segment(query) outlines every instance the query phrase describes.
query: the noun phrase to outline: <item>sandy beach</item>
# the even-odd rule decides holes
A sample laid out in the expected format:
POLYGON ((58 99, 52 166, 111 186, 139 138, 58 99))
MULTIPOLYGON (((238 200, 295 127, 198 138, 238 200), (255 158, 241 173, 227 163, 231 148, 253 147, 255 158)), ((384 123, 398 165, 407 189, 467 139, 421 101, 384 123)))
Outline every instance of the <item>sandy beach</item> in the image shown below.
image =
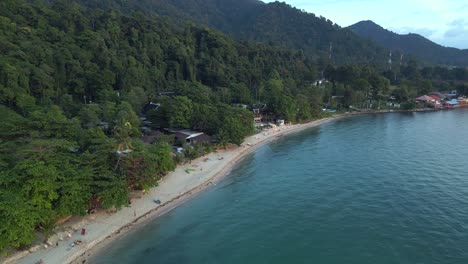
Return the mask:
POLYGON ((195 160, 190 163, 178 166, 175 171, 168 174, 160 181, 158 186, 144 193, 136 193, 131 205, 113 213, 102 211, 83 217, 75 219, 68 229, 62 229, 49 239, 50 243, 46 248, 45 244, 38 245, 26 251, 11 256, 3 263, 36 263, 42 259, 45 264, 56 263, 85 263, 88 257, 127 232, 148 221, 169 211, 221 179, 225 175, 229 172, 238 161, 257 148, 282 136, 307 129, 349 115, 343 114, 310 122, 305 124, 289 125, 279 127, 247 137, 241 146, 211 153, 195 160), (86 229, 86 235, 81 234, 82 229, 86 229), (79 241, 78 245, 71 246, 75 241, 79 241), (160 205, 155 203, 156 199, 161 201, 160 205))

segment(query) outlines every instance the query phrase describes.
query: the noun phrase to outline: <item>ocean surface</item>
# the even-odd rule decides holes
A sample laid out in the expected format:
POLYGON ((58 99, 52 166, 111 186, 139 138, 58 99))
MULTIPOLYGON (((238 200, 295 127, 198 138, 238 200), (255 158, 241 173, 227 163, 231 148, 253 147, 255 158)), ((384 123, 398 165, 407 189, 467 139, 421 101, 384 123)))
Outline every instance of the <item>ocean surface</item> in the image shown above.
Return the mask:
POLYGON ((424 113, 398 113, 358 116, 337 120, 324 125, 291 135, 264 146, 248 156, 222 181, 179 207, 110 245, 87 263, 131 263, 192 264, 299 263, 352 263, 361 264, 394 263, 423 264, 436 263, 468 263, 468 109, 424 113))

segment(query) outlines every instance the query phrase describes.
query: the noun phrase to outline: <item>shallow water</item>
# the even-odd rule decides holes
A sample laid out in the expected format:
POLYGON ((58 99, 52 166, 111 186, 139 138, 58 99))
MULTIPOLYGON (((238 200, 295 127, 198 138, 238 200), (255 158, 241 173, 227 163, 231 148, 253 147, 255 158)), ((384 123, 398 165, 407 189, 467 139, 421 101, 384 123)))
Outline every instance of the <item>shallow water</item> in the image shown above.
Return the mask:
POLYGON ((100 255, 88 262, 97 263, 288 263, 468 263, 468 109, 428 113, 414 113, 359 116, 339 120, 283 138, 261 148, 247 157, 219 184, 163 216, 105 248, 100 255))

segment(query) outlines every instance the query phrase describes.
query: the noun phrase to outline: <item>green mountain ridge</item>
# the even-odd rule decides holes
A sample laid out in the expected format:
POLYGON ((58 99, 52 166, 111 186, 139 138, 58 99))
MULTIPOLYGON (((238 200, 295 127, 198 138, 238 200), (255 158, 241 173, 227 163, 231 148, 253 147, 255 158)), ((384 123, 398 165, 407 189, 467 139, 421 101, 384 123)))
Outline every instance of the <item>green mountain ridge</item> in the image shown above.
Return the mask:
POLYGON ((385 29, 372 21, 362 21, 348 27, 352 31, 362 37, 376 42, 378 44, 388 49, 401 51, 402 53, 416 56, 422 60, 427 64, 438 64, 450 66, 468 66, 468 49, 463 49, 465 50, 455 48, 447 47, 437 44, 420 35, 412 33, 401 35, 385 29))
POLYGON ((191 21, 217 29, 240 40, 262 42, 303 51, 305 55, 313 59, 321 59, 327 62, 329 57, 330 43, 332 43, 332 61, 338 64, 353 63, 384 65, 386 61, 387 50, 372 42, 361 38, 348 29, 340 27, 324 17, 318 17, 311 13, 304 12, 285 3, 275 2, 266 4, 257 0, 171 0, 130 0, 126 1, 110 0, 101 1, 95 0, 76 0, 76 2, 88 7, 96 7, 110 10, 117 8, 125 13, 142 12, 148 15, 154 15, 165 16, 175 24, 183 24, 187 21, 191 21))

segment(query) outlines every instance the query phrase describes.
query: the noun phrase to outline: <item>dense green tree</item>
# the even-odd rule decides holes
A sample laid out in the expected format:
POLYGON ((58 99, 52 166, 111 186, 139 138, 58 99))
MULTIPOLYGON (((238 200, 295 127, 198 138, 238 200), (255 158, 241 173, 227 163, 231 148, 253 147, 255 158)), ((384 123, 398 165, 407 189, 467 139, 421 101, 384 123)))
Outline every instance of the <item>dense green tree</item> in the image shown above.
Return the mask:
POLYGON ((221 126, 217 135, 221 144, 233 143, 237 145, 240 145, 245 137, 253 132, 253 114, 243 109, 227 109, 229 110, 222 113, 222 121, 221 126))
POLYGON ((83 126, 86 128, 92 128, 96 127, 100 124, 101 120, 99 116, 99 115, 101 111, 98 105, 96 104, 91 104, 87 105, 82 108, 81 109, 79 113, 79 117, 81 121, 83 126))
POLYGON ((167 172, 175 169, 175 164, 171 156, 171 147, 165 143, 159 143, 155 145, 147 145, 137 141, 133 143, 134 149, 131 153, 121 156, 120 168, 127 179, 129 186, 134 186, 145 189, 156 186, 159 179, 167 172))
POLYGON ((193 106, 193 117, 191 121, 191 128, 196 129, 194 130, 204 131, 209 134, 213 135, 218 131, 220 124, 220 117, 218 109, 216 106, 209 105, 196 103, 193 106))
POLYGON ((182 96, 178 96, 170 101, 169 109, 168 124, 170 128, 189 128, 193 113, 193 106, 191 101, 188 97, 182 96))
POLYGON ((232 85, 232 89, 233 101, 235 103, 246 104, 248 105, 252 103, 252 94, 251 92, 245 84, 241 83, 237 83, 232 85))
POLYGON ((308 99, 305 95, 299 94, 296 96, 297 108, 297 119, 301 121, 308 120, 312 119, 313 116, 312 107, 308 99))
MULTIPOLYGON (((0 241, 0 252, 4 253, 9 247, 18 247, 28 245, 35 240, 35 228, 38 222, 41 218, 34 206, 19 193, 15 190, 11 189, 10 190, 4 189, 3 183, 1 183, 2 189, 0 193, 0 234, 2 238, 0 241)), ((0 172, 0 178, 2 179, 6 177, 5 172, 0 172)))

